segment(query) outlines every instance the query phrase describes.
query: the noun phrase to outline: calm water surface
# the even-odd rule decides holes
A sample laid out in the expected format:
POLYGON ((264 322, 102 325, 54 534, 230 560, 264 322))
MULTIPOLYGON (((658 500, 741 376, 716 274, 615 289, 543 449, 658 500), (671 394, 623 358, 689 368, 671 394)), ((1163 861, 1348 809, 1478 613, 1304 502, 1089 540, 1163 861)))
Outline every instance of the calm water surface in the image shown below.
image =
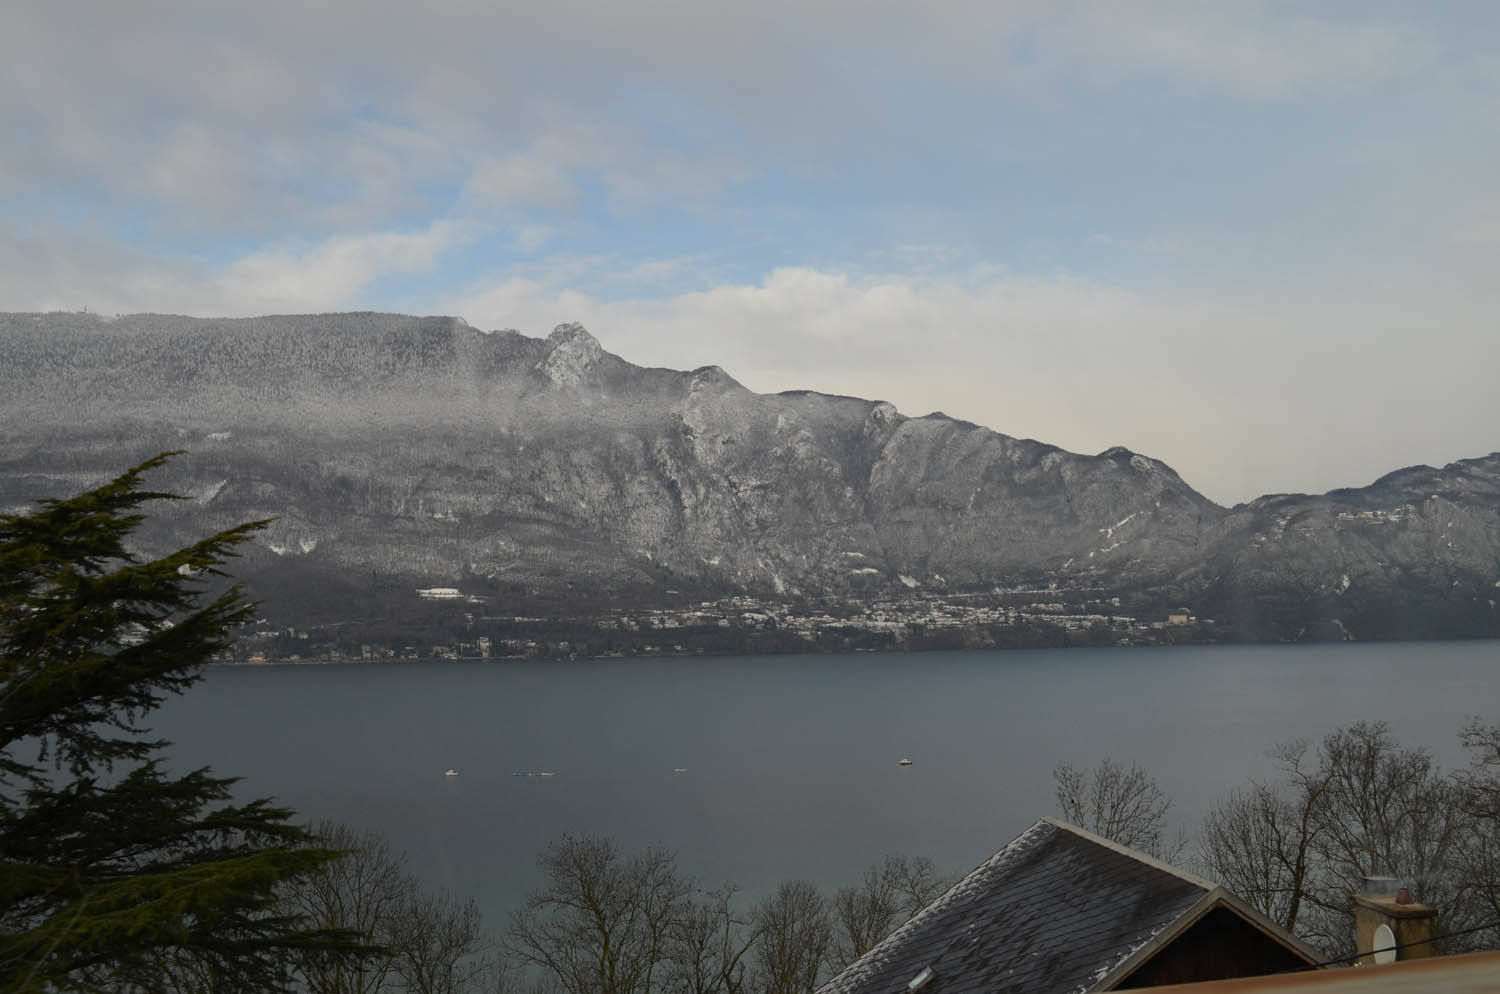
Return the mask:
POLYGON ((524 663, 405 663, 220 669, 157 715, 156 730, 174 743, 173 762, 243 777, 247 796, 273 795, 309 820, 333 819, 384 834, 425 882, 477 900, 494 928, 537 882, 535 855, 562 832, 608 834, 628 850, 659 844, 678 852, 678 866, 711 884, 734 880, 754 899, 783 879, 802 877, 828 889, 855 880, 864 867, 889 851, 928 856, 949 872, 971 868, 1041 815, 1054 813, 1050 770, 1060 761, 1090 766, 1106 756, 1144 766, 1176 800, 1175 815, 1191 831, 1219 796, 1270 770, 1266 749, 1297 736, 1313 738, 1358 719, 1386 720, 1402 743, 1427 747, 1446 768, 1464 762, 1456 734, 1471 714, 1500 722, 1500 642, 1026 651, 524 663), (519 771, 545 771, 552 777, 512 776, 519 771))

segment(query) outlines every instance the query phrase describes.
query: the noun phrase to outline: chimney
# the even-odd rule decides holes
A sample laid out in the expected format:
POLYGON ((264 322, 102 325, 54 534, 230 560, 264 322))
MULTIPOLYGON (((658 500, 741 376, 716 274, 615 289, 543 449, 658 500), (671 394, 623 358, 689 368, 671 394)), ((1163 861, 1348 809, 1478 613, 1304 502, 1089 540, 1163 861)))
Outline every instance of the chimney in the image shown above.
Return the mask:
POLYGON ((1356 964, 1362 966, 1429 957, 1433 955, 1432 943, 1426 942, 1435 935, 1436 909, 1414 902, 1409 888, 1401 886, 1394 877, 1366 876, 1362 891, 1351 896, 1355 920, 1356 949, 1360 956, 1356 964), (1401 947, 1391 951, 1386 951, 1392 946, 1401 947))

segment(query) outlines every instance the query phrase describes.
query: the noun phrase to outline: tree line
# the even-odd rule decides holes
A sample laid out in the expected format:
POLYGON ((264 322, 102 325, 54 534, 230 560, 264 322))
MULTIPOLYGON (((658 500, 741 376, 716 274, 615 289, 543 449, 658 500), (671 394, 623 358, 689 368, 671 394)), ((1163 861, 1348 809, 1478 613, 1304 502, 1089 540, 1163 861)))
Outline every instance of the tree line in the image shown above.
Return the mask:
MULTIPOLYGON (((166 460, 161 455, 76 498, 42 501, 32 513, 0 516, 0 994, 63 991, 195 994, 296 991, 318 994, 514 994, 536 990, 584 994, 805 994, 918 912, 949 885, 926 859, 890 855, 828 898, 806 881, 787 881, 747 910, 733 885, 704 890, 660 848, 626 855, 609 839, 567 836, 539 856, 545 882, 491 939, 473 903, 424 892, 384 841, 338 826, 300 827, 293 813, 266 800, 235 803, 232 780, 203 769, 174 773, 145 719, 168 695, 188 691, 251 610, 223 567, 263 522, 243 524, 156 559, 141 560, 127 546, 144 502, 176 498, 142 488, 142 476, 166 460)), ((1195 842, 1169 832, 1171 800, 1144 770, 1107 760, 1087 771, 1061 765, 1053 773, 1062 816, 1109 838, 1217 879, 1275 921, 1334 957, 1349 950, 1352 938, 1348 898, 1369 874, 1395 875, 1438 911, 1443 952, 1500 944, 1500 728, 1474 720, 1462 732, 1470 765, 1445 774, 1425 751, 1401 746, 1382 723, 1362 723, 1275 748, 1276 775, 1232 792, 1213 809, 1195 842)))
POLYGON ((576 994, 803 994, 858 957, 951 886, 926 859, 890 855, 868 868, 860 880, 826 897, 807 881, 786 881, 753 907, 742 908, 734 884, 707 890, 677 868, 673 853, 657 848, 627 855, 607 837, 563 836, 538 857, 546 885, 529 895, 498 938, 485 931, 474 903, 424 893, 383 840, 339 826, 324 824, 317 833, 318 844, 337 848, 344 857, 283 888, 283 907, 323 930, 349 930, 365 937, 375 952, 362 957, 329 957, 319 951, 296 961, 294 985, 313 994, 576 994))

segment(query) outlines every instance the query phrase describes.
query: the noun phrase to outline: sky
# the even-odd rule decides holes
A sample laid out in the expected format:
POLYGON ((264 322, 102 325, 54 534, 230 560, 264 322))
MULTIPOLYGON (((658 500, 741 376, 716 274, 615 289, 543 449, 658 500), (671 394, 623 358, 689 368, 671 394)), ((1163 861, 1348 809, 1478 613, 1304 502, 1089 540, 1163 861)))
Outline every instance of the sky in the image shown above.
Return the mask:
POLYGON ((811 389, 888 400, 909 416, 937 412, 1089 454, 1120 444, 1167 462, 1207 496, 1227 505, 1267 493, 1361 486, 1398 467, 1480 456, 1500 448, 1500 46, 1500 5, 1492 3, 1004 2, 578 0, 462 2, 10 0, 0 32, 0 310, 187 313, 206 317, 363 309, 460 316, 477 327, 544 336, 559 322, 582 322, 608 350, 638 364, 688 369, 715 363, 753 390, 811 389))

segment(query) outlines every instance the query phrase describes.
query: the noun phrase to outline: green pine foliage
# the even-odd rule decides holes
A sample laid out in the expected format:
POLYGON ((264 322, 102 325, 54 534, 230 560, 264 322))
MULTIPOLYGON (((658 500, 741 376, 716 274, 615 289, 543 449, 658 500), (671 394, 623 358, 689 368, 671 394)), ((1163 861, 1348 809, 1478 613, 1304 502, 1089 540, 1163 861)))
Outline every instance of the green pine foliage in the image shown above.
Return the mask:
POLYGON ((358 956, 368 951, 351 932, 310 929, 278 903, 278 891, 338 857, 290 822, 291 812, 266 800, 232 803, 233 778, 216 777, 205 768, 174 776, 162 763, 166 742, 152 737, 145 719, 167 696, 187 690, 252 610, 239 586, 222 582, 222 565, 265 521, 234 527, 158 559, 140 559, 126 547, 146 502, 175 497, 142 489, 141 477, 174 454, 154 457, 99 488, 69 499, 42 501, 33 513, 0 517, 0 991, 275 991, 289 989, 291 964, 311 956, 358 956))

